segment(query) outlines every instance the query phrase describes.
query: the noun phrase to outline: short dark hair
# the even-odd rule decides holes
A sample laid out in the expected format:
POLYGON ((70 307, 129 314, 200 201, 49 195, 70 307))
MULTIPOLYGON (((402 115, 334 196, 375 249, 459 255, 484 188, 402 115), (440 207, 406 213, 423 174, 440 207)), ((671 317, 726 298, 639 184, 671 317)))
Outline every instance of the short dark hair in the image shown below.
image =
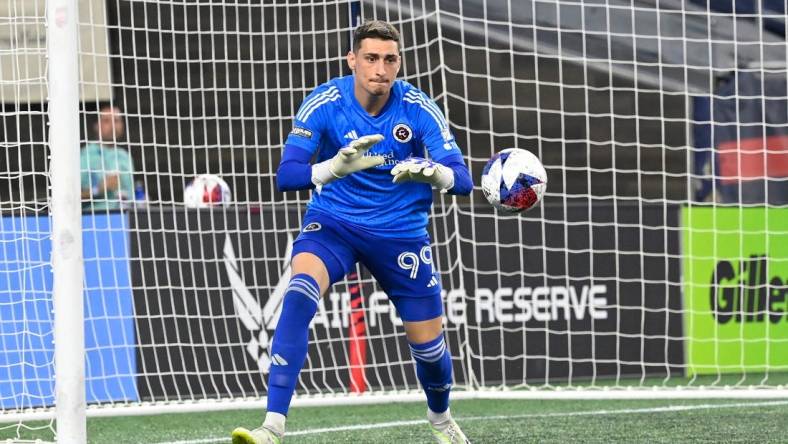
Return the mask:
POLYGON ((380 20, 367 20, 356 28, 353 35, 353 52, 357 52, 361 45, 362 40, 369 38, 374 38, 384 40, 391 40, 396 42, 399 50, 400 34, 394 26, 387 22, 380 20))

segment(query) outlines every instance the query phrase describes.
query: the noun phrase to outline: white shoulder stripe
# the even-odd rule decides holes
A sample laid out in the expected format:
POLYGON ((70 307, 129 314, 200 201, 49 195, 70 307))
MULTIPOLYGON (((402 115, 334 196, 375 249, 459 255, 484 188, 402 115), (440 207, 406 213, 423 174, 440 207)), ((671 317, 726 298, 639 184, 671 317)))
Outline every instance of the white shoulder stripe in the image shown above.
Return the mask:
POLYGON ((406 96, 403 100, 407 102, 417 104, 428 113, 432 116, 439 128, 444 129, 448 127, 446 123, 445 119, 443 119, 442 114, 436 113, 434 109, 430 108, 421 101, 416 100, 406 96))
POLYGON ((430 107, 440 115, 443 116, 443 112, 432 99, 427 96, 423 92, 419 92, 414 90, 410 90, 406 95, 421 101, 426 105, 430 107))
POLYGON ((406 100, 412 103, 417 103, 421 104, 424 109, 428 111, 432 110, 433 117, 438 123, 440 128, 448 128, 448 125, 445 120, 443 113, 432 100, 423 95, 412 90, 405 94, 406 100), (414 100, 414 101, 407 100, 408 97, 414 100))
POLYGON ((425 111, 430 114, 433 119, 440 128, 443 128, 442 123, 438 117, 436 116, 432 110, 428 108, 423 104, 413 99, 405 97, 407 98, 402 99, 406 102, 407 102, 419 105, 425 111))
POLYGON ((323 100, 328 97, 338 95, 338 91, 335 86, 331 88, 308 99, 301 107, 296 116, 297 119, 302 120, 304 115, 306 114, 323 100))
POLYGON ((442 109, 439 108, 435 102, 428 97, 421 93, 418 97, 429 107, 434 110, 434 111, 440 118, 444 122, 444 126, 448 127, 448 124, 446 123, 444 114, 442 109))
POLYGON ((337 90, 336 86, 330 86, 330 87, 326 89, 326 90, 314 95, 306 100, 304 102, 301 106, 301 109, 305 109, 307 107, 312 103, 318 100, 319 100, 320 97, 331 94, 335 91, 337 90))
POLYGON ((310 105, 309 109, 302 110, 301 117, 296 117, 303 122, 306 122, 311 114, 317 109, 324 104, 328 102, 332 102, 342 98, 337 91, 332 95, 326 96, 317 101, 310 105))
POLYGON ((296 115, 296 119, 303 121, 305 121, 314 109, 327 102, 326 98, 335 100, 340 97, 339 93, 336 87, 332 86, 327 90, 312 97, 302 104, 301 108, 296 115))

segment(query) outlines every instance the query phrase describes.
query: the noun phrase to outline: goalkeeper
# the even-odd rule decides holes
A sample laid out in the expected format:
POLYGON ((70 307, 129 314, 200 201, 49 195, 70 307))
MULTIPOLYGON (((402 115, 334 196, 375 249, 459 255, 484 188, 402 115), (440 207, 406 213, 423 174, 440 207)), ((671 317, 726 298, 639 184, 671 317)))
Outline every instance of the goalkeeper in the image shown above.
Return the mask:
POLYGON ((430 428, 439 443, 463 443, 467 440, 448 410, 453 365, 442 331, 443 309, 439 276, 433 264, 427 227, 433 188, 445 193, 468 195, 473 185, 460 151, 440 109, 423 92, 396 77, 401 65, 398 30, 384 21, 367 21, 354 31, 352 51, 346 56, 352 75, 336 78, 318 87, 304 101, 294 119, 277 173, 277 185, 283 191, 315 188, 292 252, 292 273, 271 347, 272 364, 268 381, 267 413, 263 425, 255 430, 237 429, 232 432, 233 443, 279 443, 285 432, 285 420, 299 373, 307 357, 308 327, 326 290, 361 262, 370 270, 390 299, 402 320, 419 380, 426 394, 430 428))

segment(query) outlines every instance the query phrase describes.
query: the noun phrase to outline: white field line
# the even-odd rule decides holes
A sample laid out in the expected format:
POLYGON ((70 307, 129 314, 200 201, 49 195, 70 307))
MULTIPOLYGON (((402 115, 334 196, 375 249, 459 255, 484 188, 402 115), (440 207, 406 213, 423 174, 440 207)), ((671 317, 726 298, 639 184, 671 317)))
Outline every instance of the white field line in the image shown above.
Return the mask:
MULTIPOLYGON (((669 413, 685 411, 734 408, 745 407, 763 407, 788 405, 788 400, 777 401, 713 404, 682 405, 658 407, 609 410, 602 410, 558 412, 511 415, 499 415, 454 417, 460 423, 483 420, 505 420, 556 417, 570 417, 616 415, 652 413, 669 413)), ((422 425, 427 424, 425 418, 420 420, 398 421, 350 425, 334 427, 310 429, 287 432, 287 436, 311 435, 328 433, 389 428, 422 425)), ((173 441, 162 442, 157 444, 194 444, 225 443, 229 441, 229 433, 228 436, 193 440, 173 441)))

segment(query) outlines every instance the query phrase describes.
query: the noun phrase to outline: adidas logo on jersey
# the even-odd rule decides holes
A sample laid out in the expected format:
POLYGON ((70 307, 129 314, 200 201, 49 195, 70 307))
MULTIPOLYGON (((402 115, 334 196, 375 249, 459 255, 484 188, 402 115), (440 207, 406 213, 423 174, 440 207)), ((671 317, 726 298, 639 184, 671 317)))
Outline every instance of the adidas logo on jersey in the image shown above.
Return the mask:
POLYGON ((358 138, 357 134, 355 130, 352 130, 344 135, 344 138, 353 140, 358 139, 358 138))
POLYGON ((435 276, 432 276, 432 277, 429 282, 427 286, 427 288, 430 288, 436 286, 438 282, 435 276))

